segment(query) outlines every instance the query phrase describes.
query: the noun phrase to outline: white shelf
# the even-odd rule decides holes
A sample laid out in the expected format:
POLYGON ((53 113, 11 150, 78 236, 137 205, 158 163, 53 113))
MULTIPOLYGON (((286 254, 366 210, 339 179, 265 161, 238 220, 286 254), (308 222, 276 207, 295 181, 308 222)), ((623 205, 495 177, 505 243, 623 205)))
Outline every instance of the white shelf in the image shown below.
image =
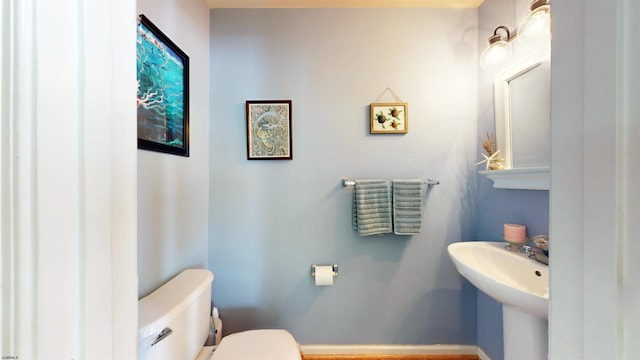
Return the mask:
POLYGON ((482 171, 478 173, 485 175, 494 182, 494 188, 505 189, 516 189, 539 190, 549 190, 550 186, 550 182, 549 167, 535 167, 531 168, 509 169, 502 170, 482 171))

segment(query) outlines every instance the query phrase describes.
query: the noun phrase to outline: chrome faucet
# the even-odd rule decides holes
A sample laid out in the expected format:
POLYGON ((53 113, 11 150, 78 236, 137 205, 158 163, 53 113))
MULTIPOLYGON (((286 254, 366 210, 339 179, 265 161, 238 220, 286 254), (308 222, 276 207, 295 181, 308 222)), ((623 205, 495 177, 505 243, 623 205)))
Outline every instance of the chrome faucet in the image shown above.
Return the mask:
POLYGON ((549 261, 549 237, 546 235, 537 235, 532 238, 533 245, 510 244, 506 246, 507 250, 528 254, 530 258, 535 260, 541 263, 548 265, 549 261))
POLYGON ((537 235, 532 238, 532 242, 536 245, 531 248, 531 253, 529 257, 535 260, 544 264, 548 265, 549 261, 549 237, 546 235, 537 235))

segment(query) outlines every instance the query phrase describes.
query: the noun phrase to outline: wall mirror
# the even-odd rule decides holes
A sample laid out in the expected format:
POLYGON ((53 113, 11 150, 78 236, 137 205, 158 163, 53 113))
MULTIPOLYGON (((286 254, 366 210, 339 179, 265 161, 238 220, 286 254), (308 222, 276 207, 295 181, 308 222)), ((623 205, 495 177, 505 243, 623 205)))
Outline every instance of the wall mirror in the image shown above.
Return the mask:
POLYGON ((481 171, 494 181, 494 187, 499 188, 541 190, 549 190, 549 170, 551 150, 550 143, 550 60, 539 61, 536 55, 531 55, 518 62, 497 74, 494 79, 494 99, 496 131, 496 147, 501 150, 501 156, 504 160, 505 170, 489 171, 481 171))

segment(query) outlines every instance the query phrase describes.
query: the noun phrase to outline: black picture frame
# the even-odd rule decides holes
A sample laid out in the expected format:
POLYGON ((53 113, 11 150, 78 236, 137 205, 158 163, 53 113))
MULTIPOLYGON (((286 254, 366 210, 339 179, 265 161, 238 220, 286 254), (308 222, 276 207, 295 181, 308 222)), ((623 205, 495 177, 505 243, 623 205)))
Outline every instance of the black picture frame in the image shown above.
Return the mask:
POLYGON ((137 108, 138 148, 142 149, 188 157, 189 153, 189 57, 168 37, 144 15, 140 13, 137 28, 137 108))
POLYGON ((292 100, 246 100, 246 106, 247 128, 247 160, 293 160, 292 131, 292 100))

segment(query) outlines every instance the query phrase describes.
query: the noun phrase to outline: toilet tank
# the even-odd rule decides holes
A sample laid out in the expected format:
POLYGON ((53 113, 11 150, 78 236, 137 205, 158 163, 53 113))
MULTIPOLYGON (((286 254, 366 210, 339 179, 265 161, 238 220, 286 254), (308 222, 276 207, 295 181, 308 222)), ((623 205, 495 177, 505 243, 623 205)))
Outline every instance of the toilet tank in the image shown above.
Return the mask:
POLYGON ((138 359, 194 359, 200 351, 208 336, 210 318, 211 294, 211 286, 214 276, 209 270, 188 268, 147 296, 138 301, 138 359))

